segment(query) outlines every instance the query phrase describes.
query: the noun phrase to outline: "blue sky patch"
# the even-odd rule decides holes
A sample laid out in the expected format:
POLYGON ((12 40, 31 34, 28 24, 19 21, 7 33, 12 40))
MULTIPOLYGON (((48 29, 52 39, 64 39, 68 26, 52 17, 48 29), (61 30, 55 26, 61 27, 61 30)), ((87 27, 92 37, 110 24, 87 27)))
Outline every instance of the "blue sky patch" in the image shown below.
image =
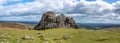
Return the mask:
POLYGON ((110 3, 114 3, 119 0, 103 0, 106 2, 110 3))
POLYGON ((25 3, 34 1, 36 0, 23 0, 19 1, 8 1, 7 3, 3 4, 4 6, 13 5, 19 3, 25 3))

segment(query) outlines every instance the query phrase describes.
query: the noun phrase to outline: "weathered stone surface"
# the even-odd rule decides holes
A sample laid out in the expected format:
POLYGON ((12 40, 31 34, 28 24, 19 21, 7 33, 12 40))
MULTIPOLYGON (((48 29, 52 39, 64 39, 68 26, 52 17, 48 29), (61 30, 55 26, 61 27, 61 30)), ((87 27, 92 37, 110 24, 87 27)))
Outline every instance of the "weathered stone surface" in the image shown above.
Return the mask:
POLYGON ((32 36, 24 35, 22 39, 30 39, 30 40, 34 39, 32 36))
POLYGON ((67 17, 63 14, 56 16, 54 12, 50 11, 49 11, 45 13, 44 13, 41 19, 41 20, 38 25, 36 25, 34 29, 41 30, 43 30, 51 28, 79 28, 76 24, 74 20, 72 19, 74 18, 68 17, 67 17))
POLYGON ((70 37, 66 35, 65 36, 64 34, 63 39, 69 39, 70 37))

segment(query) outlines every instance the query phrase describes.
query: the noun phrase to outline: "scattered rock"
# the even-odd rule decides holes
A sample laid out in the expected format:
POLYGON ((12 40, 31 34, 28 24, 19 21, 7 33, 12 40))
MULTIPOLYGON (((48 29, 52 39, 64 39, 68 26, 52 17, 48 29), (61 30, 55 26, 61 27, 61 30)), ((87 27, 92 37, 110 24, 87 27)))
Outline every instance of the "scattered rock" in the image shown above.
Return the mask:
POLYGON ((0 36, 2 38, 10 38, 11 36, 7 34, 9 33, 5 33, 0 36))
POLYGON ((65 36, 64 34, 63 39, 69 39, 70 37, 66 35, 65 36))
POLYGON ((34 38, 32 36, 24 35, 22 39, 28 39, 33 40, 34 38))
POLYGON ((4 35, 8 35, 8 33, 4 33, 4 35))
POLYGON ((38 25, 36 25, 34 29, 39 30, 43 30, 51 28, 79 28, 75 22, 73 18, 69 17, 67 17, 63 14, 56 16, 54 12, 50 11, 49 11, 45 13, 44 13, 41 20, 38 25))
POLYGON ((49 43, 49 41, 45 41, 45 43, 49 43))
POLYGON ((12 37, 8 35, 9 36, 5 36, 8 38, 12 37))
POLYGON ((49 41, 50 39, 47 38, 42 35, 40 36, 39 36, 41 40, 45 41, 49 41))
POLYGON ((51 39, 45 38, 41 38, 41 40, 45 41, 49 41, 51 39))
POLYGON ((1 38, 6 38, 6 35, 2 34, 4 35, 1 35, 1 38))
POLYGON ((4 43, 5 42, 0 42, 0 43, 4 43))
POLYGON ((8 43, 10 42, 5 42, 1 41, 0 43, 8 43))
POLYGON ((10 42, 5 42, 8 43, 10 42))

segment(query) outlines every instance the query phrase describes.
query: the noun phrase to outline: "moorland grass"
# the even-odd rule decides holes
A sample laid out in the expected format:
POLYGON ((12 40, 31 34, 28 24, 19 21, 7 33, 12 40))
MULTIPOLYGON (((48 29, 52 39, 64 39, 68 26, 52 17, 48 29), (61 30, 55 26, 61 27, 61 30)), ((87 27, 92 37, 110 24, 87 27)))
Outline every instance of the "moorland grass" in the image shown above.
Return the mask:
POLYGON ((51 43, 120 43, 120 30, 114 31, 99 30, 93 30, 79 29, 70 29, 60 28, 56 28, 58 29, 54 29, 42 30, 28 30, 14 29, 0 29, 0 42, 4 42, 15 43, 48 43, 46 42, 51 43), (25 35, 29 35, 34 37, 34 39, 33 40, 29 40, 23 39, 21 38, 25 35), (9 36, 12 36, 8 38, 2 37, 1 36, 6 33, 7 33, 8 33, 9 36), (41 39, 40 38, 39 36, 41 35, 45 37, 43 38, 47 38, 47 41, 45 41, 41 39), (69 39, 63 39, 63 36, 66 35, 70 37, 69 39), (39 33, 41 34, 38 34, 39 33))

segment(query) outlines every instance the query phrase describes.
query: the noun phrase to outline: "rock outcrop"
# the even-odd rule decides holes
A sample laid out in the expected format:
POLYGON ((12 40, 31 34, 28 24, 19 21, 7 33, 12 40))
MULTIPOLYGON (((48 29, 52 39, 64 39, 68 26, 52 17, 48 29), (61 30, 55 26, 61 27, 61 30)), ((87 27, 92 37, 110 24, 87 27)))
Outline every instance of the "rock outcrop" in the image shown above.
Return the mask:
POLYGON ((56 16, 54 12, 50 11, 49 11, 45 13, 44 13, 41 19, 41 20, 38 25, 36 25, 34 29, 41 30, 43 30, 51 28, 79 28, 76 24, 74 20, 72 19, 74 18, 68 17, 67 17, 63 14, 56 16))

